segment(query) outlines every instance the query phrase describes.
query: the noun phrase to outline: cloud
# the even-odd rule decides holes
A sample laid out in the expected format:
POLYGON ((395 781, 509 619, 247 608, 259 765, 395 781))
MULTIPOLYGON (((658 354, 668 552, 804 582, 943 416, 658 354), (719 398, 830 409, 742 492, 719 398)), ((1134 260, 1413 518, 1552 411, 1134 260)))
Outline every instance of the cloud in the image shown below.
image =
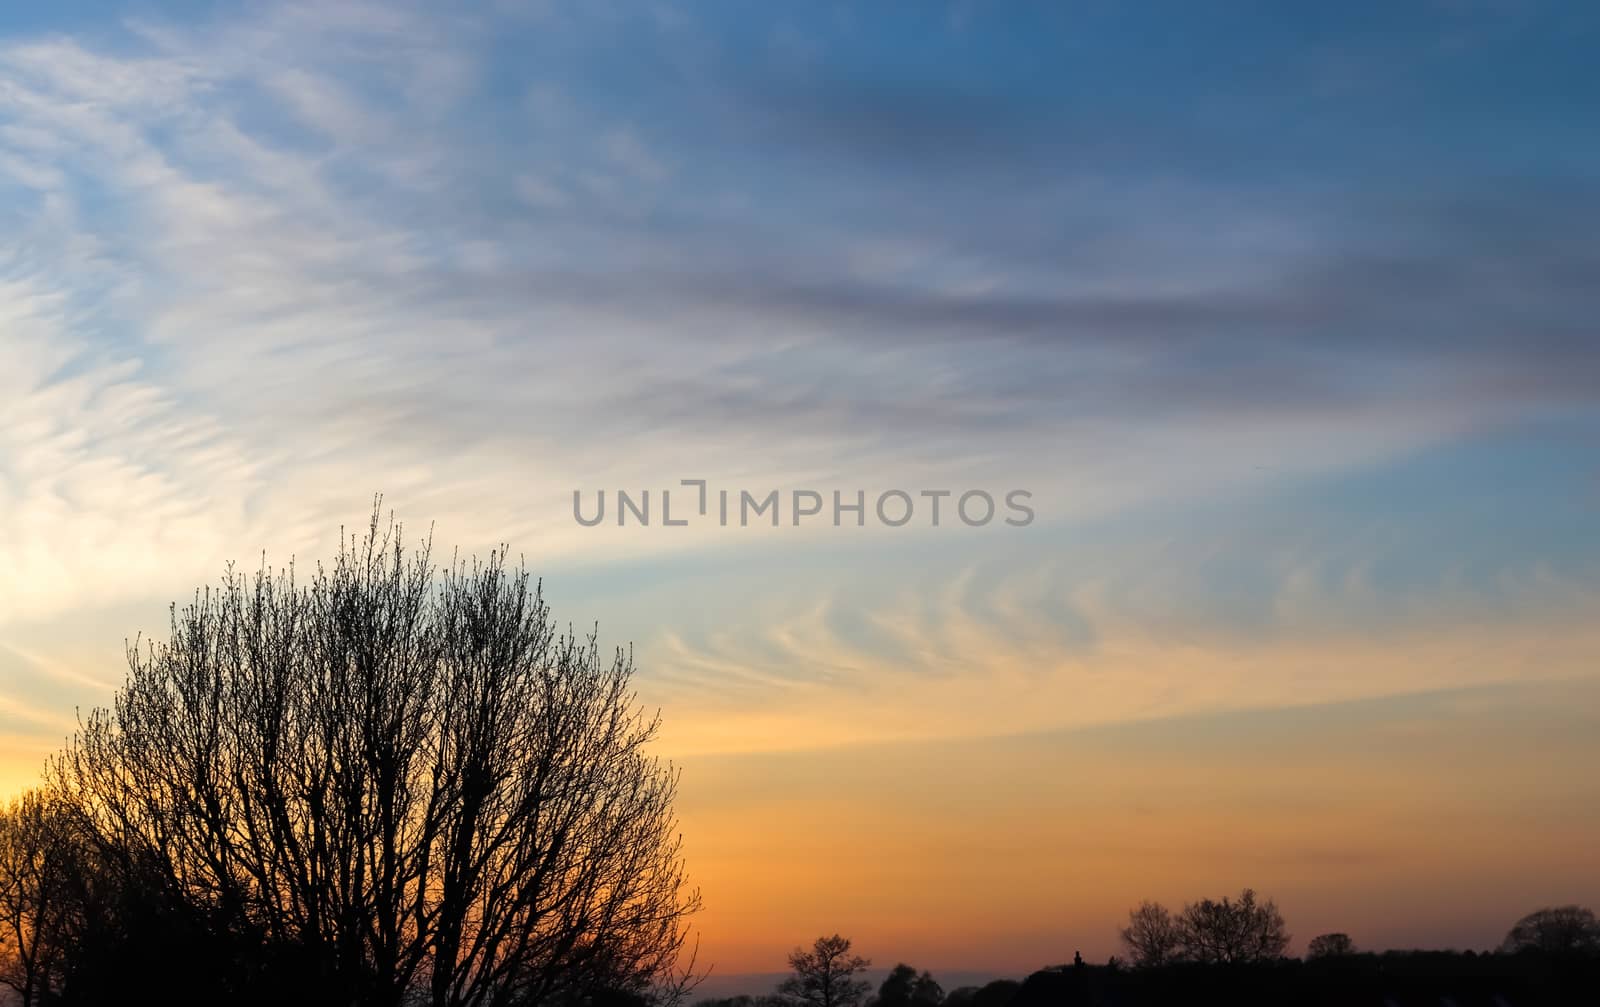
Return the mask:
MULTIPOLYGON (((580 535, 567 519, 572 488, 661 487, 695 475, 752 486, 1027 486, 1044 502, 1042 525, 1070 525, 1175 499, 1211 500, 1284 481, 1340 473, 1562 411, 1593 414, 1600 356, 1588 316, 1593 194, 1584 185, 1446 178, 1424 198, 1405 186, 1357 197, 1338 185, 1255 185, 1053 159, 1049 95, 1011 93, 1006 84, 868 77, 829 45, 753 94, 729 98, 740 45, 692 16, 643 22, 555 11, 532 26, 420 6, 279 4, 222 11, 190 22, 140 21, 90 34, 14 38, 0 43, 1 311, 7 366, 0 375, 0 629, 30 635, 97 611, 155 611, 236 559, 320 555, 377 491, 413 522, 437 519, 444 539, 477 549, 508 539, 540 560, 573 567, 711 547, 706 536, 580 535), (796 131, 838 129, 846 146, 882 146, 844 168, 796 161, 762 132, 779 111, 796 131), (1019 162, 1015 185, 981 185, 974 173, 916 170, 943 150, 1019 162), (770 104, 723 122, 729 100, 770 104), (621 30, 621 64, 600 43, 621 30)), ((852 605, 785 610, 784 662, 803 654, 844 681, 877 659, 825 641, 852 605)), ((743 668, 761 689, 784 675, 682 636, 681 667, 743 668)), ((957 662, 991 645, 991 626, 942 643, 957 662)), ((917 656, 916 642, 880 626, 880 651, 917 656)))
POLYGON ((684 752, 803 749, 885 740, 912 741, 985 736, 1230 710, 1288 707, 1438 689, 1589 676, 1599 637, 1589 629, 1600 606, 1593 556, 1564 571, 1521 555, 1501 567, 1464 577, 1454 558, 1433 553, 1432 544, 1347 528, 1331 532, 1325 515, 1309 512, 1282 528, 1263 527, 1263 514, 1249 510, 1234 521, 1191 517, 1182 538, 1146 539, 1110 525, 1094 535, 1041 541, 992 535, 981 545, 927 541, 842 582, 834 574, 850 553, 818 542, 815 566, 784 560, 774 548, 751 553, 748 568, 697 575, 688 570, 632 602, 609 604, 623 624, 659 626, 637 640, 647 697, 675 711, 667 726, 669 747, 684 752), (1395 584, 1396 566, 1410 575, 1395 584))

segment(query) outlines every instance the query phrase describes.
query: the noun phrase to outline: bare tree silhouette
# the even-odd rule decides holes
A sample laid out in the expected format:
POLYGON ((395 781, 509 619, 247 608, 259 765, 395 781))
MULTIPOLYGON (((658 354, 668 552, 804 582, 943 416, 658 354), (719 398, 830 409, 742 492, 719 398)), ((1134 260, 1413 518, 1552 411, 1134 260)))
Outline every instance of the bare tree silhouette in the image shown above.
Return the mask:
POLYGON ((213 931, 236 936, 238 946, 280 949, 272 960, 246 962, 228 981, 247 985, 288 961, 331 1001, 392 1006, 422 998, 436 1007, 569 1001, 602 989, 639 995, 684 989, 676 966, 699 898, 687 885, 673 805, 678 772, 646 753, 658 721, 635 708, 630 654, 601 655, 595 638, 558 633, 535 582, 503 554, 437 569, 425 543, 413 554, 375 512, 366 536, 345 540, 335 561, 301 582, 294 570, 227 576, 172 617, 170 640, 129 651, 130 674, 111 709, 93 712, 54 768, 114 863, 147 868, 213 931))
POLYGON ((1332 958, 1352 955, 1357 952, 1353 941, 1346 933, 1334 932, 1316 936, 1308 942, 1306 959, 1332 958))
POLYGON ((868 982, 853 977, 870 965, 870 960, 850 954, 851 941, 836 934, 830 937, 818 937, 810 950, 795 947, 788 960, 793 973, 778 986, 778 993, 789 1002, 804 1007, 856 1007, 871 988, 868 982))
POLYGON ((1121 941, 1127 947, 1131 963, 1140 967, 1153 967, 1167 964, 1181 957, 1183 933, 1179 923, 1161 903, 1145 901, 1129 912, 1129 924, 1120 931, 1121 941))
POLYGON ((49 791, 29 790, 0 812, 0 982, 14 989, 24 1007, 47 1001, 59 983, 68 934, 71 885, 75 868, 71 848, 73 840, 68 810, 49 791))
POLYGON ((920 973, 914 968, 904 963, 899 963, 882 982, 875 997, 870 1001, 873 1007, 937 1007, 944 1001, 944 992, 941 986, 927 970, 920 973))
POLYGON ((1291 937, 1285 932, 1283 918, 1271 900, 1257 903, 1254 891, 1246 887, 1236 902, 1225 897, 1219 901, 1204 899, 1186 906, 1179 918, 1184 956, 1190 960, 1213 963, 1255 962, 1278 958, 1286 951, 1291 937))
POLYGON ((1502 951, 1513 952, 1532 950, 1550 954, 1589 953, 1600 953, 1600 922, 1591 910, 1577 905, 1567 905, 1558 907, 1546 907, 1529 914, 1518 921, 1507 934, 1502 943, 1502 951))
POLYGON ((1133 964, 1142 967, 1155 967, 1179 961, 1210 963, 1256 962, 1282 957, 1291 939, 1284 929, 1284 920, 1271 900, 1258 903, 1253 889, 1245 888, 1236 902, 1227 897, 1217 901, 1206 899, 1186 905, 1181 913, 1174 915, 1160 903, 1145 901, 1129 912, 1129 924, 1119 932, 1133 964))

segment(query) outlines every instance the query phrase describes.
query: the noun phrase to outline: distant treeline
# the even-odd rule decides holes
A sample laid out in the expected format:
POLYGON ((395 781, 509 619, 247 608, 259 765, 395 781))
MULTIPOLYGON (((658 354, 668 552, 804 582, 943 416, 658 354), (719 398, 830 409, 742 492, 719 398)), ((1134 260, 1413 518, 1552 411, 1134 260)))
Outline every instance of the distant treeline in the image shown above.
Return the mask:
MULTIPOLYGON (((1223 1002, 1237 1007, 1299 1005, 1310 1007, 1401 1007, 1451 1005, 1458 1007, 1569 1007, 1600 1004, 1600 957, 1544 954, 1539 952, 1489 953, 1442 951, 1389 951, 1336 958, 1223 965, 1190 963, 1134 968, 1115 962, 1108 965, 1064 965, 1039 970, 1021 981, 1001 979, 980 987, 960 987, 947 993, 940 1007, 1145 1007, 1223 1002)), ((696 1007, 795 1007, 791 998, 775 995, 702 1000, 696 1007)), ((867 1007, 880 1007, 875 996, 867 1007)))
POLYGON ((1090 965, 1075 954, 1073 963, 1041 969, 1021 981, 1004 979, 945 992, 933 975, 903 963, 896 966, 875 992, 859 976, 871 961, 852 953, 852 941, 837 935, 818 938, 810 949, 797 948, 788 956, 792 973, 773 994, 700 1001, 695 1007, 1133 1007, 1197 1003, 1347 1007, 1405 1007, 1412 1004, 1500 1007, 1562 1007, 1600 1004, 1600 925, 1592 911, 1576 905, 1542 908, 1515 922, 1497 952, 1415 951, 1359 952, 1348 934, 1330 932, 1310 939, 1304 960, 1286 956, 1290 940, 1276 906, 1247 889, 1236 899, 1200 900, 1173 914, 1158 903, 1145 902, 1129 912, 1129 925, 1120 931, 1126 957, 1112 956, 1105 965, 1090 965))

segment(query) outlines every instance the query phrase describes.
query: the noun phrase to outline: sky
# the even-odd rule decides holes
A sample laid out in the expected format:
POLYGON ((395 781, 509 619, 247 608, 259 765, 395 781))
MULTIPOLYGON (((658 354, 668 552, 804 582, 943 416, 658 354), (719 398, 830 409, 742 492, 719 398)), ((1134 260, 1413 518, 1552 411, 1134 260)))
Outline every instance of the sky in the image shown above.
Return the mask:
POLYGON ((67 3, 0 8, 0 784, 13 794, 123 677, 125 641, 165 633, 168 608, 237 564, 316 562, 381 504, 444 557, 510 544, 541 577, 556 616, 635 650, 640 698, 664 717, 658 750, 683 768, 679 808, 691 874, 704 891, 700 953, 723 974, 781 971, 789 948, 838 930, 878 963, 1006 974, 1113 951, 1126 909, 1149 897, 1174 905, 1251 886, 1277 900, 1297 941, 1343 929, 1362 947, 1492 947, 1519 915, 1544 905, 1600 901, 1600 456, 1600 247, 1599 8, 1504 0, 1287 6, 1264 3, 268 3, 67 3), (654 501, 650 521, 617 525, 618 491, 654 501), (778 491, 778 518, 740 511, 778 491))

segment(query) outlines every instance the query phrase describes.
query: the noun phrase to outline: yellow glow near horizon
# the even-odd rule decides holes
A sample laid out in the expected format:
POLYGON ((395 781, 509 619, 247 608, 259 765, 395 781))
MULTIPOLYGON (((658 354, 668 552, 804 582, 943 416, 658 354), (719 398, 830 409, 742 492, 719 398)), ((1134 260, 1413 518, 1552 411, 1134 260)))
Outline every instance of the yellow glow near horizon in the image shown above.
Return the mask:
MULTIPOLYGON (((696 921, 704 957, 720 974, 781 971, 786 950, 822 932, 845 932, 882 965, 903 959, 927 967, 1019 973, 1070 958, 1074 950, 1098 960, 1116 951, 1116 929, 1130 905, 1149 897, 1173 904, 1250 886, 1278 900, 1299 943, 1325 930, 1345 930, 1366 946, 1488 946, 1512 919, 1539 904, 1600 899, 1591 853, 1600 846, 1600 782, 1580 770, 1600 757, 1600 679, 1577 679, 1131 722, 1009 736, 893 740, 781 751, 679 754, 684 773, 679 805, 692 879, 704 890, 707 909, 696 921)), ((8 736, 0 779, 12 791, 33 783, 48 744, 20 745, 8 736)))
POLYGON ((1591 852, 1600 846, 1600 784, 1575 773, 1600 755, 1600 681, 1589 681, 1200 718, 975 742, 918 742, 686 760, 683 811, 692 869, 706 891, 705 944, 730 971, 780 971, 786 949, 821 932, 843 931, 875 959, 1019 973, 1071 958, 1074 949, 1099 959, 1116 951, 1116 928, 1141 898, 1180 903, 1251 887, 1278 900, 1301 947, 1315 933, 1343 929, 1365 946, 1491 946, 1515 917, 1539 904, 1600 898, 1591 852))
MULTIPOLYGON (((949 604, 916 618, 914 605, 865 613, 895 644, 887 655, 832 632, 825 611, 784 619, 757 612, 697 645, 670 631, 646 638, 638 651, 640 700, 664 716, 657 751, 684 768, 680 809, 692 880, 705 890, 701 955, 722 973, 781 971, 787 950, 821 933, 844 932, 878 963, 1021 974, 1080 952, 1099 960, 1116 951, 1116 926, 1140 898, 1180 903, 1252 886, 1278 900, 1300 945, 1317 931, 1347 930, 1364 946, 1491 945, 1511 919, 1540 904, 1596 900, 1590 851, 1600 845, 1600 790, 1580 769, 1600 757, 1600 682, 1585 677, 1600 646, 1592 596, 1566 590, 1562 606, 1523 605, 1498 620, 1459 618, 1440 606, 1390 628, 1351 631, 1306 618, 1289 635, 1255 635, 1197 622, 1154 627, 1107 606, 1084 605, 1094 618, 1094 647, 1064 647, 1029 617, 1023 600, 985 621, 949 604)), ((73 707, 107 703, 121 670, 121 637, 160 610, 149 606, 90 618, 91 632, 46 626, 8 652, 32 685, 0 709, 0 787, 11 793, 36 783, 43 761, 72 729, 73 707)), ((1287 598, 1310 613, 1314 600, 1287 598)))

